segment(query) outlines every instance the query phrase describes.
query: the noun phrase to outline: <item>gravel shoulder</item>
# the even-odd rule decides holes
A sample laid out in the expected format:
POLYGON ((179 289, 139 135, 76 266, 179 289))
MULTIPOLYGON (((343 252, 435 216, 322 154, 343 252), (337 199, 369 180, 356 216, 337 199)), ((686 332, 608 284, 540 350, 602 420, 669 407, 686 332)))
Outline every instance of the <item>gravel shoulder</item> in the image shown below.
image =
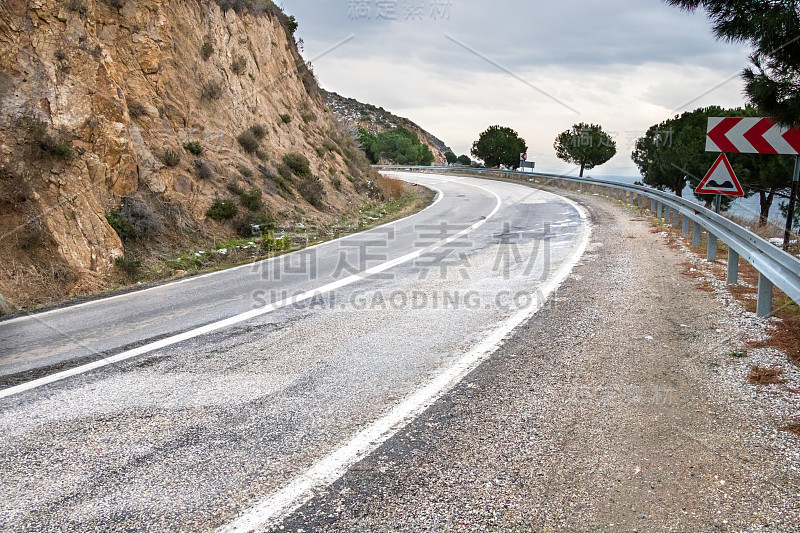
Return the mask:
POLYGON ((551 531, 800 531, 800 438, 780 429, 800 414, 800 373, 775 349, 749 350, 746 358, 734 357, 746 342, 770 326, 732 302, 698 289, 698 280, 686 274, 687 252, 671 245, 636 212, 603 199, 560 192, 588 207, 594 223, 593 242, 584 259, 548 306, 523 326, 485 363, 415 421, 274 529, 285 531, 551 531), (749 385, 746 375, 753 364, 783 366, 788 382, 782 385, 749 385))

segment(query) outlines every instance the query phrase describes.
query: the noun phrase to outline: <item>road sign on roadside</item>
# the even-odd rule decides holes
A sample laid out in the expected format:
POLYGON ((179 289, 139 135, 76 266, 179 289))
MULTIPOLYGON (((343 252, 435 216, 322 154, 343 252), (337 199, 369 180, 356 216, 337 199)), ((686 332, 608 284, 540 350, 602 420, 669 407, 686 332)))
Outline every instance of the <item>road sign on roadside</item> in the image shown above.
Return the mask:
POLYGON ((520 160, 523 161, 527 161, 527 153, 521 153, 520 156, 520 160))
POLYGON ((709 171, 697 187, 694 193, 701 194, 709 194, 733 196, 744 196, 744 191, 734 172, 724 152, 718 158, 709 171))
POLYGON ((779 125, 768 118, 750 117, 709 117, 708 122, 706 144, 706 151, 717 152, 740 153, 777 154, 800 155, 800 130, 787 128, 779 125))

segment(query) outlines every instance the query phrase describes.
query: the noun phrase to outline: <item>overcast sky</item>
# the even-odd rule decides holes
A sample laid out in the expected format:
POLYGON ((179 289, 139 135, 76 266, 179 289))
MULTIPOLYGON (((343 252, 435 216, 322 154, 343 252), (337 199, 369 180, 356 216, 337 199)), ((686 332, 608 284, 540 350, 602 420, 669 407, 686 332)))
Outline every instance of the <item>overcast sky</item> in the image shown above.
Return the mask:
POLYGON ((299 19, 298 36, 304 40, 304 58, 311 60, 322 87, 410 118, 451 146, 457 154, 468 153, 472 142, 491 124, 513 127, 528 143, 530 157, 541 171, 568 172, 574 168, 556 159, 552 145, 556 135, 577 122, 599 123, 616 138, 618 155, 592 175, 638 174, 629 156, 634 142, 649 126, 682 111, 713 104, 732 107, 743 105, 742 82, 738 75, 747 62, 747 48, 714 40, 704 13, 687 14, 658 0, 566 0, 555 2, 445 0, 283 0, 283 10, 299 19))

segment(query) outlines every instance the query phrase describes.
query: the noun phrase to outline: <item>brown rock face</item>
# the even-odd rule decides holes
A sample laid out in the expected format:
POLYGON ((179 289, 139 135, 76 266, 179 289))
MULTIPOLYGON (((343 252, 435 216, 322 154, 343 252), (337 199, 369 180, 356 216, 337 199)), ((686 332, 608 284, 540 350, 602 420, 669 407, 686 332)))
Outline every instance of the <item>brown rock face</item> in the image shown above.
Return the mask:
POLYGON ((323 104, 289 34, 276 15, 224 12, 211 0, 168 2, 149 0, 7 0, 0 3, 0 293, 20 307, 36 303, 25 297, 32 285, 50 284, 62 294, 102 286, 124 245, 105 218, 126 197, 133 197, 165 207, 159 215, 170 228, 169 213, 179 212, 217 232, 228 231, 204 218, 214 198, 227 197, 226 182, 244 178, 264 191, 266 207, 280 219, 298 214, 322 221, 363 202, 350 180, 343 179, 338 191, 329 183, 336 175, 349 176, 356 185, 364 176, 353 164, 341 139, 339 124, 323 104), (278 196, 270 178, 284 154, 299 151, 310 159, 312 172, 323 184, 327 208, 319 212, 294 193, 278 196), (245 153, 236 138, 252 125, 263 125, 267 136, 260 140, 257 155, 245 153), (185 142, 200 143, 200 156, 184 149, 185 142), (249 169, 255 177, 242 176, 237 169, 249 169))

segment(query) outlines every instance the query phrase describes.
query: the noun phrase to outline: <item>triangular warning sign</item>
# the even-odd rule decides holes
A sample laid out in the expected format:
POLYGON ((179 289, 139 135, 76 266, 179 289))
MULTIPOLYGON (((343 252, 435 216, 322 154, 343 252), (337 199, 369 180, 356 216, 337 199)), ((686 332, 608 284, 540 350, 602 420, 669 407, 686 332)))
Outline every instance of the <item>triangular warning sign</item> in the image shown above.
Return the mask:
POLYGON ((725 154, 722 153, 695 190, 696 194, 710 194, 736 196, 744 196, 744 192, 725 154))

